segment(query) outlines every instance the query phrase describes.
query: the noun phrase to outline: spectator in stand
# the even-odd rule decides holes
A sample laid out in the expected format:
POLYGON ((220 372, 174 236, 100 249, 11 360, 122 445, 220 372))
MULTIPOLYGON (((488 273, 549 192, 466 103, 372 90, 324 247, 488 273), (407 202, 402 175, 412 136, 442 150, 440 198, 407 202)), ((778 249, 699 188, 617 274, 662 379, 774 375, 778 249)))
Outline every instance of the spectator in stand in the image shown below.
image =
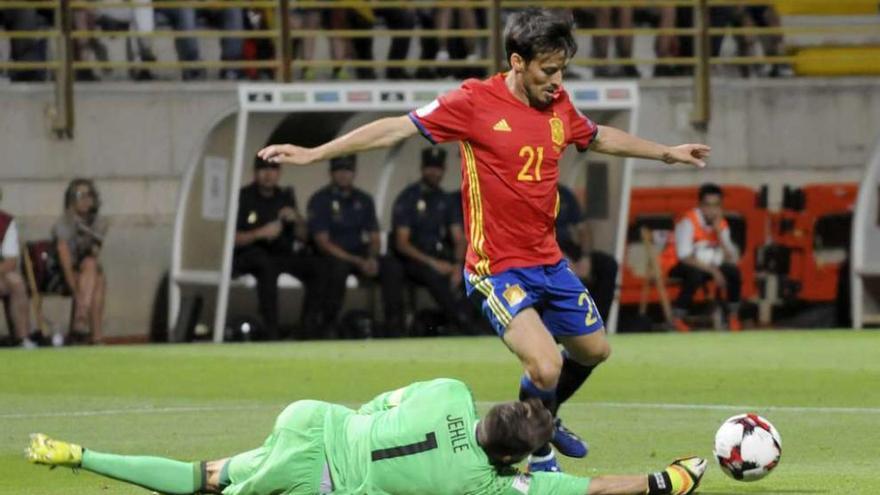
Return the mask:
MULTIPOLYGON (((742 25, 746 27, 769 27, 776 28, 781 26, 781 20, 773 4, 763 6, 755 5, 742 7, 742 25)), ((768 34, 756 36, 761 45, 765 56, 780 56, 784 54, 784 40, 782 34, 768 34)), ((767 74, 770 78, 791 75, 791 68, 784 64, 772 63, 767 74)), ((742 55, 752 55, 756 44, 755 36, 747 35, 745 44, 748 51, 742 55)))
MULTIPOLYGON (((152 62, 157 61, 153 49, 152 38, 147 35, 155 31, 155 21, 152 0, 135 0, 133 2, 142 6, 133 9, 125 8, 104 8, 98 9, 96 22, 102 30, 111 31, 120 31, 132 29, 147 36, 131 37, 126 37, 126 57, 129 61, 152 62)), ((129 70, 132 80, 141 81, 155 80, 155 76, 149 69, 141 67, 129 70)))
MULTIPOLYGON (((585 9, 573 9, 573 15, 578 24, 586 26, 592 25, 599 29, 630 29, 634 28, 633 19, 633 7, 612 8, 608 7, 585 9)), ((612 66, 597 65, 593 70, 594 77, 598 78, 615 77, 621 76, 629 78, 639 78, 640 74, 635 66, 631 64, 627 64, 620 67, 619 71, 612 66)), ((614 36, 616 56, 620 58, 632 58, 633 52, 633 42, 634 38, 632 34, 614 36)), ((603 60, 609 57, 609 42, 610 36, 594 36, 592 40, 592 57, 603 60)))
MULTIPOLYGON (((87 53, 91 52, 91 58, 99 62, 106 62, 109 58, 106 46, 98 39, 94 37, 88 37, 84 38, 75 38, 72 40, 73 54, 73 61, 88 61, 87 53)), ((73 27, 74 31, 93 31, 97 30, 98 25, 97 21, 98 17, 98 12, 94 9, 91 8, 87 9, 73 9, 72 13, 73 27)), ((98 81, 100 79, 92 69, 77 69, 74 74, 77 81, 98 81)))
MULTIPOLYGON (((371 29, 375 24, 377 16, 384 18, 387 28, 393 30, 405 29, 410 31, 415 25, 415 14, 413 10, 402 8, 390 8, 372 9, 368 7, 350 9, 349 16, 349 23, 353 29, 371 29)), ((388 56, 388 61, 401 61, 405 60, 409 51, 411 36, 394 36, 391 40, 388 56)), ((351 39, 356 60, 365 61, 373 61, 373 37, 360 37, 351 39)), ((385 72, 385 78, 394 80, 407 79, 411 77, 404 68, 389 66, 385 72)), ((376 79, 376 73, 372 68, 358 67, 355 71, 358 79, 376 79)))
POLYGON ((19 267, 20 252, 18 230, 13 216, 0 209, 0 299, 6 299, 7 321, 12 323, 10 331, 14 344, 28 349, 35 348, 42 339, 38 332, 30 333, 31 328, 29 300, 27 288, 19 267))
POLYGON ((348 274, 356 274, 362 282, 377 278, 380 273, 380 235, 373 198, 368 194, 354 186, 356 163, 356 155, 347 155, 334 158, 330 161, 331 183, 318 191, 309 199, 308 207, 309 229, 318 252, 323 256, 321 268, 325 288, 322 299, 324 321, 330 336, 338 332, 337 321, 344 299, 348 274))
POLYGON ((609 312, 615 293, 618 264, 612 255, 593 249, 591 233, 579 203, 573 192, 563 185, 559 185, 559 209, 556 219, 556 236, 559 247, 568 260, 571 268, 588 289, 603 320, 608 321, 609 312))
MULTIPOLYGON (((310 9, 292 9, 290 13, 291 26, 295 31, 303 29, 312 30, 320 30, 328 26, 330 30, 348 29, 349 25, 346 9, 310 9)), ((316 40, 315 36, 307 36, 294 39, 294 59, 298 58, 304 61, 314 61, 316 40)), ((330 57, 334 60, 346 60, 350 59, 351 43, 348 39, 339 37, 328 37, 330 57)), ((317 71, 314 67, 305 67, 302 73, 302 80, 316 80, 317 71)), ((332 78, 337 79, 348 79, 348 74, 341 66, 333 67, 332 78)))
MULTIPOLYGON (((45 29, 47 25, 46 19, 35 9, 10 9, 0 10, 0 27, 10 32, 29 31, 45 29)), ((45 62, 47 58, 47 39, 12 38, 10 42, 10 59, 14 62, 45 62)), ((22 69, 20 70, 10 70, 9 75, 10 80, 14 82, 41 81, 46 80, 46 71, 41 69, 22 69)))
POLYGON ((64 194, 65 211, 52 228, 52 239, 57 252, 57 259, 67 291, 74 296, 74 311, 72 327, 67 339, 76 342, 101 343, 104 305, 106 289, 106 279, 103 269, 98 260, 108 228, 107 221, 98 215, 100 208, 100 197, 92 180, 77 178, 70 182, 64 194))
POLYGON ((251 184, 240 189, 233 263, 233 277, 251 273, 256 279, 263 337, 273 341, 281 337, 278 326, 278 278, 280 274, 287 273, 294 276, 302 282, 306 290, 301 317, 303 332, 308 333, 320 325, 317 288, 316 284, 319 280, 315 259, 295 248, 296 243, 304 244, 307 236, 306 222, 298 210, 293 189, 279 187, 280 175, 279 165, 256 158, 254 165, 254 178, 251 184))
MULTIPOLYGON (((447 62, 453 59, 464 59, 469 62, 473 62, 479 59, 479 47, 475 37, 458 37, 446 35, 439 36, 421 36, 420 41, 421 48, 420 61, 428 61, 447 62)), ((418 23, 422 29, 430 30, 439 29, 447 30, 455 28, 466 29, 479 29, 485 27, 485 16, 481 16, 481 11, 476 8, 442 8, 432 9, 425 8, 417 10, 418 23)), ((416 71, 415 78, 426 80, 454 76, 464 79, 471 77, 481 78, 485 76, 485 69, 481 67, 473 67, 453 68, 446 66, 434 68, 426 65, 421 67, 416 71)))
MULTIPOLYGON (((162 15, 168 18, 174 30, 179 31, 187 31, 196 30, 199 15, 210 25, 225 30, 241 31, 244 27, 244 16, 242 8, 204 9, 188 8, 164 8, 156 9, 157 14, 162 15)), ((179 61, 184 62, 194 62, 200 60, 198 39, 186 37, 175 38, 175 46, 179 61)), ((238 37, 221 38, 220 44, 221 50, 221 61, 238 61, 243 60, 243 39, 238 37)), ((198 68, 187 68, 182 71, 183 80, 205 79, 205 70, 198 68)), ((241 79, 243 74, 240 68, 225 68, 220 71, 220 79, 241 79)))
MULTIPOLYGON (((469 320, 468 305, 461 300, 464 293, 462 284, 466 243, 462 225, 450 195, 440 187, 446 165, 446 151, 441 148, 429 147, 422 151, 421 179, 403 190, 395 200, 393 208, 393 225, 389 242, 391 254, 383 268, 383 286, 389 287, 386 307, 392 318, 401 319, 403 312, 403 295, 407 282, 426 287, 448 320, 449 333, 473 332, 473 326, 469 320)), ((396 330, 403 327, 402 322, 388 326, 396 330)))
MULTIPOLYGON (((773 6, 732 6, 720 7, 716 6, 709 9, 709 23, 712 28, 731 26, 732 27, 780 27, 780 19, 773 6)), ((657 58, 672 57, 690 57, 694 55, 692 35, 673 36, 665 35, 657 38, 657 58)), ((661 27, 670 28, 674 27, 685 28, 693 27, 693 9, 689 7, 662 7, 661 12, 661 27)), ((766 56, 781 56, 783 49, 783 37, 778 35, 759 36, 766 56)), ((747 56, 753 54, 755 45, 755 36, 737 34, 734 38, 737 48, 737 56, 747 56)), ((671 66, 660 64, 655 70, 655 76, 691 75, 692 66, 671 66)), ((710 37, 710 55, 717 58, 720 54, 724 35, 710 37)), ((773 64, 768 73, 771 77, 777 77, 786 73, 785 65, 773 64)), ((745 78, 752 74, 748 65, 740 65, 740 72, 745 78)))
POLYGON ((690 326, 683 320, 690 310, 694 292, 708 281, 713 281, 726 302, 729 330, 738 331, 742 328, 738 315, 741 285, 741 275, 737 264, 739 253, 731 238, 729 225, 723 214, 723 193, 720 187, 710 182, 701 186, 698 193, 699 205, 681 216, 675 226, 674 242, 669 242, 661 256, 661 264, 670 276, 681 280, 681 290, 673 306, 674 328, 680 332, 690 332, 690 326))

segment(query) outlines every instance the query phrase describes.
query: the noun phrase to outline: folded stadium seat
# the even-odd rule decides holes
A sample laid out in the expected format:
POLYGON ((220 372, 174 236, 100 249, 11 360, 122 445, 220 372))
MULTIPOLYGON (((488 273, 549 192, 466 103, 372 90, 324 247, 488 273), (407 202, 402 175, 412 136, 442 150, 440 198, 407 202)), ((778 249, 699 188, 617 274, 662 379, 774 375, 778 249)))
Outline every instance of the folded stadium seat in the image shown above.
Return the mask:
POLYGON ((853 209, 858 191, 858 184, 854 183, 805 185, 801 188, 784 188, 782 211, 771 214, 771 244, 761 250, 761 268, 780 276, 779 298, 789 302, 797 300, 814 303, 828 303, 837 301, 840 271, 848 255, 850 241, 853 209))

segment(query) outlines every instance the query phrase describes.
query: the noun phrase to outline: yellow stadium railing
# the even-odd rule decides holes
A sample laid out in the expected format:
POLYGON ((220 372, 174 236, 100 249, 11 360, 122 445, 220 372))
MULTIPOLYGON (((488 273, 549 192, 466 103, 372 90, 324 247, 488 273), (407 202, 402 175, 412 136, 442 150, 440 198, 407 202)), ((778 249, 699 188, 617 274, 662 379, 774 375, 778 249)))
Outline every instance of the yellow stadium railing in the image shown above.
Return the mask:
MULTIPOLYGON (((496 72, 504 67, 501 18, 503 11, 538 6, 557 9, 641 8, 666 10, 681 7, 693 8, 693 26, 676 26, 576 29, 577 36, 594 37, 644 36, 689 38, 693 40, 693 55, 658 58, 596 58, 579 54, 571 64, 586 67, 665 64, 692 68, 694 87, 694 124, 704 126, 709 122, 710 94, 709 76, 711 65, 783 64, 812 70, 821 64, 821 53, 802 55, 791 53, 757 56, 711 57, 709 46, 713 37, 811 36, 846 35, 880 36, 880 22, 840 25, 831 20, 821 25, 714 27, 709 25, 709 9, 716 7, 775 6, 779 11, 800 15, 859 15, 875 13, 877 2, 872 0, 451 0, 154 0, 150 2, 126 0, 4 0, 0 2, 0 12, 17 9, 39 9, 53 12, 54 26, 28 31, 0 31, 0 39, 19 42, 44 40, 52 46, 52 59, 43 61, 0 61, 0 69, 10 72, 28 70, 47 71, 57 90, 52 128, 61 137, 72 137, 74 108, 73 95, 74 75, 77 70, 110 70, 260 69, 272 71, 277 81, 293 81, 294 69, 319 68, 478 68, 496 72), (108 37, 135 39, 230 39, 270 40, 274 49, 274 58, 257 60, 142 61, 124 60, 105 61, 73 60, 73 43, 108 37), (293 41, 321 37, 349 40, 370 37, 461 38, 481 41, 486 44, 486 57, 474 60, 300 60, 293 57, 293 41), (253 30, 200 29, 187 31, 161 30, 142 32, 127 30, 75 29, 73 16, 98 9, 145 9, 255 9, 265 12, 273 21, 264 28, 253 30), (298 10, 327 9, 349 9, 369 18, 376 9, 483 9, 486 13, 486 28, 473 29, 291 29, 289 13, 293 7, 298 10)), ((870 73, 869 61, 876 53, 868 46, 852 52, 852 60, 865 60, 870 73)), ((828 74, 845 73, 846 66, 829 64, 828 74)))

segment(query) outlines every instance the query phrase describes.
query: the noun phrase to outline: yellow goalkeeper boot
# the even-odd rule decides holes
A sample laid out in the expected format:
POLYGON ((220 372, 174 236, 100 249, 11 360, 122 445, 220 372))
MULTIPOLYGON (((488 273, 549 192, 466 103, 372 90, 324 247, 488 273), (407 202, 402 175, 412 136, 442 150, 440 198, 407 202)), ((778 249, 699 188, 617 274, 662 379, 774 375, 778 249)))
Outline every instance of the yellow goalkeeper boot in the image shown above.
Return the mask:
POLYGON ((61 466, 73 468, 78 468, 81 464, 82 460, 83 448, 78 445, 52 439, 42 433, 30 434, 30 443, 25 452, 27 460, 32 463, 48 465, 52 467, 61 466))

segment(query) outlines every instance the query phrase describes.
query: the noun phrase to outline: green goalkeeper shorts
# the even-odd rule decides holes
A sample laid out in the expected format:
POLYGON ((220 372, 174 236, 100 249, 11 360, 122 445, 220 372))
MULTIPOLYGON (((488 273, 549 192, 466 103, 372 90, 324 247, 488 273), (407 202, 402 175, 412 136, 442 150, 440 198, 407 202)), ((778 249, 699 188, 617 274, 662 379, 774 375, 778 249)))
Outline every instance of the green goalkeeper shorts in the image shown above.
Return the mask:
POLYGON ((314 494, 322 492, 322 478, 325 472, 326 461, 324 445, 324 422, 330 403, 308 400, 292 403, 278 416, 272 433, 259 448, 232 457, 223 468, 230 484, 222 490, 224 495, 305 494, 314 494))

